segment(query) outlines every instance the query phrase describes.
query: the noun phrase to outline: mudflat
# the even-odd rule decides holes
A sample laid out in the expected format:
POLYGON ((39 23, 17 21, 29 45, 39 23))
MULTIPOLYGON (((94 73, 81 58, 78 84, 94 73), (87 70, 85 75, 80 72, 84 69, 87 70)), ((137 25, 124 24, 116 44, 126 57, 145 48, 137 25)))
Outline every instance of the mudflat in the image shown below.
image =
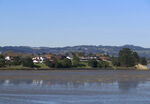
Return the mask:
POLYGON ((73 81, 77 80, 82 81, 97 81, 101 82, 114 81, 119 81, 136 80, 144 80, 149 81, 150 79, 150 71, 146 71, 132 70, 57 70, 41 71, 37 71, 29 70, 31 71, 15 70, 5 70, 7 71, 2 70, 1 72, 0 70, 0 77, 1 81, 3 79, 32 79, 49 80, 69 80, 73 81))

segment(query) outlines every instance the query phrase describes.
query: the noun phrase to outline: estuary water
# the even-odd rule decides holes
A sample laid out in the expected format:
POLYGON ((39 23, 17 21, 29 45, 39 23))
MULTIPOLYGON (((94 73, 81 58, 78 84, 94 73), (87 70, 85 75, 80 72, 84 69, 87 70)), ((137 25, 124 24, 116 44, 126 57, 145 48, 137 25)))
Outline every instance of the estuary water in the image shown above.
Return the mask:
POLYGON ((148 71, 131 71, 127 70, 121 71, 104 70, 100 71, 0 71, 0 104, 149 104, 150 102, 150 72, 148 71))

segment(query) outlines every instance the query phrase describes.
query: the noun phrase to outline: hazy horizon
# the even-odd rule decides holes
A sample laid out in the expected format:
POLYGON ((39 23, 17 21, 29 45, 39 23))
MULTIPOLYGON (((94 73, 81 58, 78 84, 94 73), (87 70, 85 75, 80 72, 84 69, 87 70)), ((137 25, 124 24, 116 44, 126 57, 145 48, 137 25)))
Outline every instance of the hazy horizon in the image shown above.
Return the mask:
POLYGON ((150 34, 150 13, 149 15, 150 7, 150 0, 127 0, 123 1, 117 0, 60 0, 0 0, 0 46, 20 46, 43 47, 63 47, 67 46, 88 45, 92 45, 115 46, 120 46, 130 44, 147 48, 150 48, 150 40, 149 42, 150 34))
POLYGON ((29 46, 21 45, 23 46, 19 45, 12 45, 4 46, 0 46, 1 47, 28 47, 37 48, 41 47, 52 48, 58 48, 69 47, 82 46, 105 46, 116 47, 129 46, 135 46, 145 48, 150 48, 150 47, 146 47, 135 45, 130 44, 118 45, 87 45, 83 44, 85 45, 72 45, 68 46, 70 45, 66 46, 57 46, 59 47, 55 46, 57 47, 53 46, 29 46))

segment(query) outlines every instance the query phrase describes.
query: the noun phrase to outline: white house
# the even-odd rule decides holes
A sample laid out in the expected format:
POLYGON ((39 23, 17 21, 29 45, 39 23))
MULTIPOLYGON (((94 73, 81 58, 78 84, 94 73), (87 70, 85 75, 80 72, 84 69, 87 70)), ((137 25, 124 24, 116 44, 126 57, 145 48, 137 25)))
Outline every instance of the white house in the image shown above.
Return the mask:
POLYGON ((72 60, 73 58, 69 56, 68 56, 65 58, 72 60))
POLYGON ((44 62, 44 58, 42 57, 34 57, 33 59, 32 57, 33 63, 43 63, 44 62))
POLYGON ((12 60, 12 57, 8 56, 7 57, 6 55, 5 60, 8 61, 12 60))

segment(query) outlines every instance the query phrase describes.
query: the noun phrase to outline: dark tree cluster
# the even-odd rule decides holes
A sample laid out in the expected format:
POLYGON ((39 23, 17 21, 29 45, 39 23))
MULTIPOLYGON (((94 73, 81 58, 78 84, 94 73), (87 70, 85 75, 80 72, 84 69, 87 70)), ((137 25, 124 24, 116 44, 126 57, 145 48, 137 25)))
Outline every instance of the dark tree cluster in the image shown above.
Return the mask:
POLYGON ((30 68, 34 67, 34 62, 33 64, 32 58, 28 57, 26 58, 24 58, 22 62, 22 65, 25 67, 32 67, 30 68))
POLYGON ((143 56, 140 60, 140 63, 143 65, 147 65, 148 63, 146 58, 144 57, 143 56))
POLYGON ((126 48, 122 49, 119 53, 119 54, 118 58, 114 57, 112 57, 112 64, 115 66, 132 67, 140 63, 143 65, 147 65, 147 60, 144 58, 140 58, 138 54, 136 53, 138 52, 135 52, 128 48, 126 48))
POLYGON ((75 56, 72 61, 72 66, 74 67, 78 67, 80 64, 80 59, 76 56, 75 56))
POLYGON ((53 68, 68 68, 72 67, 72 63, 71 60, 70 60, 66 58, 62 60, 56 60, 52 61, 46 60, 45 63, 48 67, 53 68))
POLYGON ((89 66, 92 67, 97 68, 95 67, 104 68, 110 67, 109 63, 105 61, 99 60, 101 61, 94 60, 96 59, 91 59, 93 60, 89 60, 88 63, 89 66))
POLYGON ((6 65, 5 58, 3 55, 0 55, 0 67, 4 67, 6 65))
POLYGON ((26 58, 22 58, 18 56, 14 56, 11 60, 5 60, 5 57, 2 55, 0 55, 0 67, 11 66, 23 65, 25 67, 34 67, 34 62, 33 64, 32 58, 28 57, 26 58))

